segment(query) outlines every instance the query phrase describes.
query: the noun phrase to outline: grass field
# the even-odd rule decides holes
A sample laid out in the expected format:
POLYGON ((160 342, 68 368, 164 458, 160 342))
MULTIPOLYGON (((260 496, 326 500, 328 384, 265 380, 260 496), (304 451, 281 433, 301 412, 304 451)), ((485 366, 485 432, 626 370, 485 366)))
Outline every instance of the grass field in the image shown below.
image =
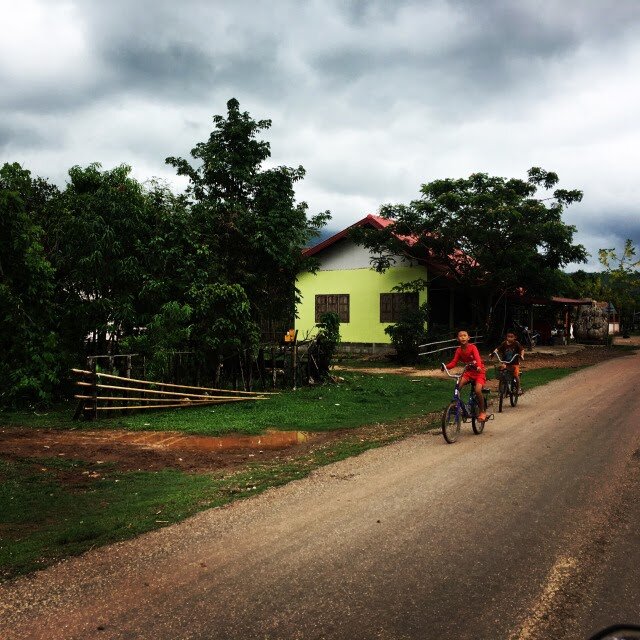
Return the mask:
MULTIPOLYGON (((356 427, 367 424, 385 422, 433 412, 444 406, 451 397, 453 385, 449 378, 414 378, 391 374, 372 375, 355 372, 344 372, 342 383, 300 388, 295 391, 285 391, 267 400, 207 407, 148 412, 90 422, 72 422, 73 407, 66 405, 45 413, 23 412, 0 412, 0 425, 18 425, 44 428, 79 429, 120 428, 130 430, 169 430, 202 435, 222 435, 228 433, 257 434, 267 429, 321 431, 356 427)), ((571 373, 574 369, 533 369, 523 374, 523 384, 529 389, 571 373)))
MULTIPOLYGON (((179 521, 201 510, 225 504, 304 476, 317 467, 364 451, 425 428, 430 419, 433 426, 438 425, 437 414, 450 399, 453 384, 448 379, 430 378, 414 379, 392 374, 376 375, 349 373, 341 383, 286 392, 262 402, 164 412, 90 423, 73 423, 69 406, 45 415, 30 413, 0 413, 0 425, 21 425, 32 427, 78 428, 169 429, 211 435, 231 432, 256 433, 268 428, 319 431, 354 428, 375 423, 392 423, 406 418, 417 417, 401 432, 392 430, 372 438, 346 437, 296 457, 291 455, 266 463, 252 463, 233 473, 190 474, 175 470, 122 472, 110 464, 45 457, 14 460, 0 458, 0 579, 6 579, 50 565, 59 559, 179 521)), ((528 389, 564 376, 576 369, 541 369, 527 372, 523 380, 528 389)))

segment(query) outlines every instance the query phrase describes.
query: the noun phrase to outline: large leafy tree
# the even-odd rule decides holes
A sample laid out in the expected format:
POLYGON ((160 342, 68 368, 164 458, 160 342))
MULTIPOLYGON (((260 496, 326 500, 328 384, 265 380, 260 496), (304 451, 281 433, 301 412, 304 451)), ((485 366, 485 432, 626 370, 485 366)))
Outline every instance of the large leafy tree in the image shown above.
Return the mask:
POLYGON ((55 287, 54 270, 46 255, 43 243, 44 231, 37 221, 45 216, 57 192, 56 188, 40 178, 32 178, 29 171, 16 163, 3 165, 0 172, 0 405, 34 401, 49 401, 59 378, 61 364, 57 325, 58 311, 54 296, 55 287))
POLYGON ((230 99, 227 104, 227 117, 216 115, 213 119, 215 127, 207 140, 196 145, 191 152, 195 164, 178 157, 167 158, 167 162, 189 179, 187 194, 191 207, 194 225, 197 230, 198 278, 201 288, 212 283, 241 287, 247 296, 250 317, 255 323, 264 325, 268 320, 292 318, 295 306, 295 275, 309 265, 301 251, 330 217, 328 211, 307 218, 307 203, 295 201, 295 184, 303 178, 305 169, 284 166, 265 168, 264 164, 271 155, 269 143, 259 139, 259 134, 271 126, 271 120, 255 120, 246 112, 241 111, 237 99, 230 99))
POLYGON ((202 277, 202 268, 206 271, 209 267, 200 255, 199 234, 192 212, 184 195, 175 195, 165 183, 154 180, 145 189, 147 220, 150 228, 148 241, 144 248, 141 259, 143 264, 142 285, 140 291, 140 297, 144 321, 150 313, 155 313, 165 304, 170 301, 184 302, 193 283, 202 277))
POLYGON ((492 304, 502 295, 517 288, 536 294, 549 293, 557 279, 557 270, 569 263, 585 261, 587 255, 583 246, 573 242, 575 227, 564 223, 561 215, 569 204, 582 200, 582 191, 556 188, 559 179, 556 174, 535 167, 529 170, 527 179, 509 179, 478 173, 462 179, 441 179, 422 185, 420 198, 407 205, 386 205, 381 208, 381 215, 392 220, 392 224, 381 230, 367 229, 357 230, 356 239, 374 252, 374 267, 383 271, 393 264, 396 255, 427 258, 445 269, 449 278, 482 302, 478 316, 490 324, 492 304))
POLYGON ((131 169, 126 164, 104 172, 99 164, 95 163, 85 168, 76 166, 69 170, 69 181, 53 217, 47 224, 48 235, 52 247, 51 260, 57 271, 59 293, 66 315, 67 340, 81 353, 83 341, 90 335, 96 352, 105 354, 111 350, 108 341, 114 342, 131 331, 142 322, 140 300, 146 270, 146 258, 152 232, 150 206, 142 185, 130 176, 131 169))
POLYGON ((631 239, 627 239, 621 253, 614 248, 599 249, 599 261, 605 269, 603 277, 609 295, 609 299, 614 305, 619 313, 622 331, 627 333, 633 324, 633 312, 640 307, 640 261, 637 257, 636 249, 631 239))
POLYGON ((558 293, 569 297, 598 300, 605 300, 609 297, 609 293, 603 278, 602 272, 587 272, 583 270, 578 270, 569 274, 563 273, 564 286, 558 287, 558 293))

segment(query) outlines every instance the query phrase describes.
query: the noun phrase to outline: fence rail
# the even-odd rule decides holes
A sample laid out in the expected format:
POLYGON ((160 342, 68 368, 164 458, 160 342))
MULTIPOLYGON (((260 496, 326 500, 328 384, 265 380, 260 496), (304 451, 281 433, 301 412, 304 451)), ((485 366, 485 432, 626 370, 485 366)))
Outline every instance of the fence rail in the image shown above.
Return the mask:
MULTIPOLYGON (((428 351, 420 351, 418 355, 421 356, 429 355, 457 348, 458 342, 456 338, 446 340, 436 341, 419 345, 418 349, 429 348, 440 344, 451 343, 455 343, 450 345, 428 351)), ((478 345, 479 344, 483 344, 484 336, 472 336, 470 339, 470 343, 478 345)))
POLYGON ((135 379, 98 372, 93 364, 92 370, 72 369, 79 392, 74 397, 79 401, 74 416, 74 421, 83 416, 87 419, 96 419, 98 412, 178 408, 226 403, 265 400, 273 392, 253 392, 189 386, 135 379), (103 380, 119 382, 122 384, 103 384, 103 380), (110 395, 109 391, 118 391, 118 395, 110 395))

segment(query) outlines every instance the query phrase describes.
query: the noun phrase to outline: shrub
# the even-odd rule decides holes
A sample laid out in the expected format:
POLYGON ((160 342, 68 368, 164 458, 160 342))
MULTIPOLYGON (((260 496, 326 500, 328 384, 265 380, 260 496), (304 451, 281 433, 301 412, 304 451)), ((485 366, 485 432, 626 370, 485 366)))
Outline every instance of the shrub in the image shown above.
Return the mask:
POLYGON ((320 318, 320 322, 316 325, 318 328, 318 333, 314 342, 309 349, 309 376, 317 381, 323 381, 327 379, 329 375, 329 369, 337 346, 340 340, 340 323, 339 316, 334 313, 325 313, 320 318))
POLYGON ((385 331, 391 338, 392 343, 396 351, 396 356, 399 363, 406 364, 415 364, 418 359, 419 345, 426 340, 425 324, 427 320, 427 305, 425 303, 417 309, 406 309, 398 322, 385 328, 385 331))

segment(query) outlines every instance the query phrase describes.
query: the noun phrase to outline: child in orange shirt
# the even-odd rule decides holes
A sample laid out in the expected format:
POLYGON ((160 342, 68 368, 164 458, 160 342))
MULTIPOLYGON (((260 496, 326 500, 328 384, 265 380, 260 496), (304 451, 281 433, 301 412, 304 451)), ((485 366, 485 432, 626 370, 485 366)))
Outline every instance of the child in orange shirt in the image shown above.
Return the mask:
POLYGON ((457 333, 457 338, 460 345, 456 350, 452 360, 444 367, 448 370, 452 368, 459 362, 469 366, 465 371, 459 382, 459 389, 470 382, 474 382, 474 388, 480 412, 477 419, 483 423, 487 419, 482 391, 483 386, 486 384, 486 372, 479 352, 476 346, 469 343, 469 336, 467 330, 462 330, 457 333))
POLYGON ((517 340, 514 331, 508 331, 505 337, 505 341, 491 353, 490 358, 497 352, 501 360, 510 364, 501 363, 499 368, 502 369, 508 368, 512 373, 517 383, 517 391, 519 395, 522 393, 520 378, 520 369, 519 364, 520 360, 524 360, 524 347, 517 340))

